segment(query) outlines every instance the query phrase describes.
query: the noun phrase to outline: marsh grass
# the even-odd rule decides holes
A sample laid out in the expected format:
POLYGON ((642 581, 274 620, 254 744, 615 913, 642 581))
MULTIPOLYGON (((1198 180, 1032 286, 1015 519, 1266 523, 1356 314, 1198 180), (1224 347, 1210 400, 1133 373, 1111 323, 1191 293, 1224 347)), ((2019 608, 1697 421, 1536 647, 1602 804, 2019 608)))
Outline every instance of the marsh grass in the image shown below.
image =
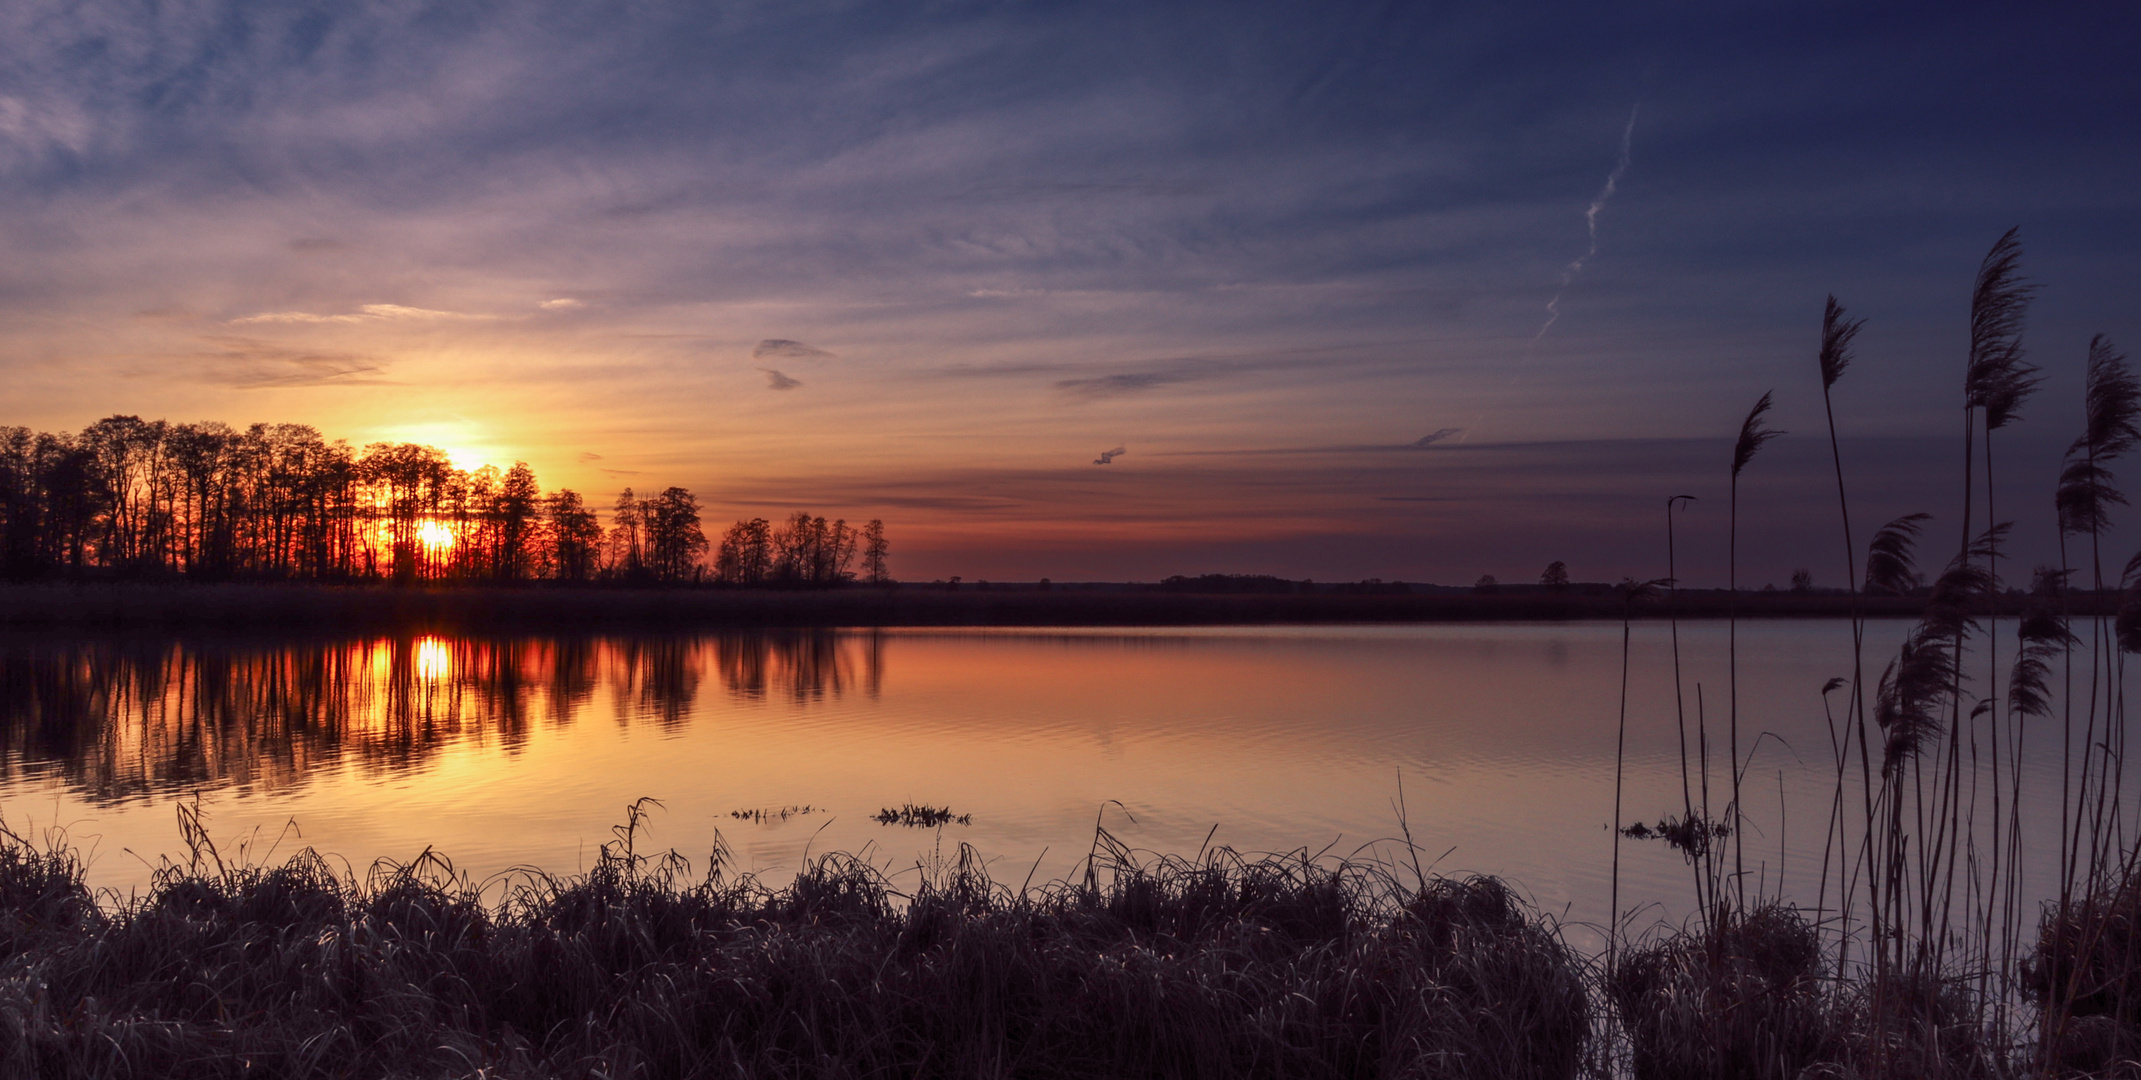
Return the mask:
POLYGON ((935 807, 909 802, 895 808, 883 808, 871 818, 881 824, 931 828, 947 824, 970 825, 972 814, 955 814, 947 807, 935 807))
POLYGON ((1395 864, 1212 850, 1197 859, 1123 860, 1119 843, 1095 844, 1096 864, 1083 879, 1015 891, 995 881, 969 846, 896 877, 848 854, 817 857, 783 886, 736 874, 720 846, 703 876, 674 853, 646 855, 639 812, 584 876, 518 871, 480 886, 435 852, 353 873, 307 850, 276 866, 228 863, 199 835, 190 861, 166 864, 141 896, 92 898, 72 850, 0 831, 0 1077, 438 1076, 587 1077, 1570 1077, 1581 1071, 1592 1024, 1585 969, 1555 927, 1494 879, 1402 879, 1395 864))
POLYGON ((769 824, 787 821, 794 817, 827 812, 822 808, 806 805, 791 805, 775 808, 746 808, 731 811, 728 816, 732 819, 759 824, 769 824))

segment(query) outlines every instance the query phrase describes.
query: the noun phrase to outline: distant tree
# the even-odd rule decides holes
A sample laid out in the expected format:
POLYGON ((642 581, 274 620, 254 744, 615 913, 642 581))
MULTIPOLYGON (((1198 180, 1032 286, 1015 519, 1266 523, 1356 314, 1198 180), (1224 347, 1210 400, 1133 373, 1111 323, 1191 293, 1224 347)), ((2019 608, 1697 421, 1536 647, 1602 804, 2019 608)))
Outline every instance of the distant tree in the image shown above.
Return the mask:
POLYGON ((1475 581, 1473 588, 1476 593, 1485 594, 1493 594, 1499 592, 1499 584, 1491 574, 1482 576, 1475 581))
POLYGON ((709 545, 702 530, 696 499, 687 489, 672 486, 642 504, 642 525, 645 535, 646 561, 656 580, 674 583, 695 580, 699 577, 700 560, 709 545))
POLYGON ((1541 574, 1539 583, 1551 591, 1562 592, 1568 588, 1570 579, 1564 562, 1557 560, 1550 563, 1541 574))
POLYGON ((517 462, 504 474, 492 499, 490 516, 495 530, 493 575, 501 580, 514 581, 526 576, 530 568, 530 553, 536 537, 540 504, 540 489, 532 469, 524 462, 517 462))
MULTIPOLYGON (((650 499, 624 492, 609 533, 574 492, 545 496, 526 463, 462 471, 438 448, 409 443, 374 443, 359 452, 305 424, 259 423, 238 430, 219 423, 176 423, 115 414, 72 434, 0 426, 0 579, 177 574, 203 579, 422 580, 444 578, 518 580, 549 574, 565 580, 586 580, 606 570, 637 579, 695 580, 705 545, 694 500, 680 487, 650 499)), ((842 579, 860 540, 843 522, 811 518, 793 569, 810 582, 842 579)))
POLYGON ((613 505, 611 525, 608 538, 609 556, 611 571, 621 577, 636 578, 644 576, 646 572, 642 531, 643 506, 631 487, 627 487, 622 491, 613 505))
POLYGON ((2040 564, 2033 569, 2029 593, 2033 596, 2047 598, 2057 597, 2065 592, 2071 571, 2061 569, 2048 565, 2040 564))
POLYGON ((889 548, 882 520, 872 519, 862 531, 863 551, 863 570, 866 580, 872 585, 883 585, 890 581, 886 560, 889 548))
POLYGON ((595 512, 586 508, 580 495, 569 489, 560 489, 548 498, 545 505, 550 568, 554 578, 563 581, 580 582, 590 580, 596 571, 603 534, 595 512))
POLYGON ((771 574, 776 581, 789 586, 822 587, 839 584, 853 577, 848 569, 855 556, 859 535, 841 520, 829 523, 824 519, 799 510, 771 534, 773 564, 771 574))
POLYGON ((1815 590, 1810 569, 1801 568, 1794 570, 1791 576, 1791 592, 1798 595, 1809 595, 1815 590))
POLYGON ((751 587, 765 584, 772 564, 770 523, 765 518, 755 518, 736 522, 723 535, 716 556, 715 571, 717 580, 729 584, 751 587))
MULTIPOLYGON (((424 571, 424 557, 418 539, 421 524, 438 509, 452 471, 446 455, 435 448, 406 443, 377 443, 369 446, 359 464, 362 476, 379 490, 386 516, 392 575, 398 581, 412 581, 424 571)), ((240 455, 245 458, 248 447, 241 444, 240 455)))

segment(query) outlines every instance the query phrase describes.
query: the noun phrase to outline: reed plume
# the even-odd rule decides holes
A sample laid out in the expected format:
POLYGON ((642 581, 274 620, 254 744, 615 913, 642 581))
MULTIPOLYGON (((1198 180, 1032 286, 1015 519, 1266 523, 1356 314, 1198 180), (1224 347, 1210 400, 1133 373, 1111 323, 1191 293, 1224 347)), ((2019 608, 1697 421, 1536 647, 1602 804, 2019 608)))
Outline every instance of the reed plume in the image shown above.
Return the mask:
POLYGON ((1883 762, 1883 773, 1892 780, 1940 729, 1939 705, 1944 699, 1955 672, 1950 639, 1936 628, 1922 625, 1912 631, 1882 674, 1876 696, 1876 721, 1886 737, 1883 762))
POLYGON ((1864 319, 1847 319, 1846 310, 1832 293, 1826 300, 1818 359, 1824 391, 1833 387, 1852 361, 1851 345, 1863 327, 1864 319))
POLYGON ((2092 338, 2088 351, 2083 434, 2070 446, 2055 497, 2061 529, 2069 535, 2099 534, 2109 525, 2109 508, 2127 504, 2107 463, 2129 452, 2141 438, 2141 386, 2128 366, 2126 357, 2101 333, 2092 338))
POLYGON ((1865 589, 1868 593, 1892 595, 1907 595, 1920 585, 1920 577, 1915 568, 1915 546, 1924 522, 1932 519, 1930 514, 1919 512, 1902 516, 1889 522, 1876 532, 1869 543, 1866 564, 1865 589))
POLYGON ((1966 372, 1966 408, 1984 408, 1987 429, 1998 429, 2014 418, 2020 405, 2041 380, 2037 368, 2024 362, 2021 334, 2029 303, 2038 287, 2020 275, 2021 249, 2018 226, 2005 233, 1987 253, 1978 271, 1972 294, 1970 354, 1966 372))
POLYGON ((1771 440, 1788 433, 1767 427, 1764 418, 1771 409, 1773 391, 1764 393, 1744 419, 1735 446, 1732 469, 1732 476, 1735 480, 1754 457, 1761 447, 1771 440))
POLYGON ((2044 605, 2032 605, 2019 619, 2016 633, 2019 651, 2009 675, 2008 709, 2011 715, 2047 717, 2051 709, 2050 687, 2051 661, 2076 642, 2064 617, 2044 605))

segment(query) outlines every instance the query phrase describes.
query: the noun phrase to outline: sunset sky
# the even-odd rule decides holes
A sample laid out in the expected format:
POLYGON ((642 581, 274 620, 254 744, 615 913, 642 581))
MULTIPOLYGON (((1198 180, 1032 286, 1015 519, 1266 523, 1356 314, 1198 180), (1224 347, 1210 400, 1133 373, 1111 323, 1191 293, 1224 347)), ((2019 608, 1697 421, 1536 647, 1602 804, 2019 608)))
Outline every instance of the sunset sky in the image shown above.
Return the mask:
POLYGON ((711 526, 798 509, 887 523, 897 577, 1133 579, 1211 572, 1468 582, 1481 573, 1529 581, 1553 558, 1583 581, 1664 574, 1663 498, 1694 493, 1681 548, 1691 584, 1723 584, 1728 441, 1753 400, 1773 387, 1784 430, 1742 480, 1743 581, 1843 580, 1814 348, 1826 293, 1870 320, 1836 402, 1860 532, 1909 509, 1936 513, 1928 545, 1943 559, 1955 543, 1967 302, 1977 260, 2017 224, 2040 292, 2026 338, 2048 381, 1999 444, 2002 515, 2017 519, 2016 561, 2051 559, 2050 480, 2078 424, 2081 362, 2092 332, 2141 349, 2141 18, 2104 5, 1426 5, 363 2, 257 3, 18 0, 0 11, 0 424, 74 430, 104 415, 312 423, 332 439, 427 441, 467 466, 518 461, 604 505, 622 488, 690 487, 711 526))

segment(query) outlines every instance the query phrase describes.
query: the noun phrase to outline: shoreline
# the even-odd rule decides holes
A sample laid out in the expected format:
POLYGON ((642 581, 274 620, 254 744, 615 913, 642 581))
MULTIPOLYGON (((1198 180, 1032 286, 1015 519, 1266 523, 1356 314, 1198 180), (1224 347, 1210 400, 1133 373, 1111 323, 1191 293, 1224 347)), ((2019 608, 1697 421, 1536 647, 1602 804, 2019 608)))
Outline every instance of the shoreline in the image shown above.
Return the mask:
MULTIPOLYGON (((1137 585, 1002 586, 949 589, 924 585, 803 591, 678 588, 674 589, 283 584, 90 583, 0 585, 0 629, 143 630, 159 629, 406 630, 441 631, 922 627, 1106 627, 1620 620, 1624 604, 1608 590, 1480 594, 1464 590, 1366 594, 1335 591, 1271 594, 1173 592, 1137 585)), ((1639 620, 1723 618, 1735 609, 1742 618, 1846 618, 1855 603, 1850 596, 1741 592, 1735 601, 1725 590, 1689 590, 1672 599, 1638 603, 1628 614, 1639 620)), ((1913 618, 1923 613, 1922 597, 1876 597, 1856 601, 1868 618, 1913 618)), ((2003 596, 1988 614, 2018 614, 2026 599, 2003 596)), ((2076 597, 2076 614, 2087 614, 2088 597, 2076 597)))

